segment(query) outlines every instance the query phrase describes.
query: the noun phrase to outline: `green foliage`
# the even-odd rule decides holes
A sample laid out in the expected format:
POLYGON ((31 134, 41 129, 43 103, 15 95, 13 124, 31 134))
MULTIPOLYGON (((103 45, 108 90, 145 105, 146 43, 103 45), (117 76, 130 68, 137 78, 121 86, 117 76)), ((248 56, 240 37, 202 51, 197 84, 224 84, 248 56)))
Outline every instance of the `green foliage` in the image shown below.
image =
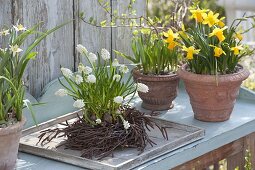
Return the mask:
POLYGON ((11 118, 16 118, 19 122, 22 117, 22 110, 24 105, 28 107, 32 114, 31 104, 28 102, 24 103, 23 99, 24 97, 25 90, 22 78, 23 75, 28 63, 31 59, 35 59, 37 53, 33 51, 36 46, 45 38, 50 34, 64 25, 64 24, 56 27, 52 29, 45 32, 38 32, 37 29, 41 24, 36 25, 30 29, 25 29, 22 25, 18 24, 10 28, 2 31, 0 35, 5 45, 0 48, 0 82, 0 124, 5 123, 11 118), (20 48, 24 43, 26 39, 33 35, 35 35, 35 37, 31 44, 25 49, 20 48))
MULTIPOLYGON (((254 50, 250 50, 247 46, 242 45, 241 40, 242 39, 240 34, 237 30, 241 22, 246 21, 246 18, 237 19, 233 22, 237 22, 237 24, 233 23, 230 28, 224 27, 224 23, 218 18, 218 14, 213 14, 213 12, 208 10, 201 10, 198 8, 191 9, 192 13, 196 21, 193 25, 195 25, 186 30, 185 34, 181 35, 184 44, 187 48, 192 47, 200 51, 191 58, 187 57, 187 62, 190 70, 195 73, 200 74, 209 74, 213 75, 222 74, 227 74, 236 72, 236 67, 238 63, 243 56, 252 54, 254 50), (200 10, 199 12, 204 18, 200 21, 196 18, 198 14, 195 13, 196 10, 200 10), (210 14, 211 16, 213 19, 208 18, 210 14)), ((188 57, 189 52, 187 52, 188 57)))
POLYGON ((106 121, 114 123, 118 118, 122 119, 124 124, 124 117, 119 109, 122 105, 125 99, 128 95, 132 94, 136 91, 136 87, 132 81, 131 74, 125 82, 123 79, 124 75, 129 72, 127 66, 119 64, 117 60, 111 61, 109 52, 103 48, 100 55, 96 56, 96 55, 92 53, 88 53, 84 46, 79 45, 81 50, 77 47, 78 51, 87 59, 89 66, 85 66, 80 62, 78 69, 78 73, 72 73, 71 70, 65 68, 61 68, 63 75, 69 86, 69 87, 64 85, 61 80, 59 80, 65 89, 61 89, 55 93, 61 96, 68 95, 73 97, 75 101, 73 106, 84 110, 84 119, 92 126, 100 123, 106 121), (79 101, 79 105, 75 104, 79 101))
POLYGON ((143 73, 144 74, 153 74, 158 75, 163 74, 167 74, 170 72, 175 72, 177 68, 178 64, 178 58, 180 57, 180 53, 178 52, 178 48, 171 49, 173 50, 168 49, 168 45, 163 38, 163 37, 159 35, 154 33, 149 29, 142 29, 140 32, 136 32, 132 40, 132 44, 131 45, 134 56, 135 57, 129 56, 117 51, 115 51, 116 53, 124 58, 129 60, 138 66, 138 67, 143 73))
POLYGON ((252 156, 250 151, 248 150, 246 150, 245 157, 245 167, 244 165, 245 170, 253 170, 252 161, 252 156))

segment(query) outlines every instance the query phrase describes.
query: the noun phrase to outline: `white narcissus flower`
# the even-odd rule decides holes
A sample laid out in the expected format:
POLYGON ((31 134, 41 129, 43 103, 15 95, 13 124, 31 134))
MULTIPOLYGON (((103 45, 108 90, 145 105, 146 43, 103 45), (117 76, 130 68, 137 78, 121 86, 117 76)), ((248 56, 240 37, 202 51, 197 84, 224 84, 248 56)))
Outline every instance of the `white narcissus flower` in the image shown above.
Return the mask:
POLYGON ((16 24, 18 25, 14 25, 13 27, 17 32, 20 31, 25 31, 27 29, 21 24, 16 24))
POLYGON ((96 83, 96 77, 93 75, 88 75, 87 80, 85 80, 89 83, 96 83))
POLYGON ((109 60, 110 59, 110 55, 109 51, 104 48, 101 50, 101 56, 103 60, 109 60))
POLYGON ((1 35, 5 36, 9 34, 10 34, 8 29, 6 30, 2 30, 0 33, 0 37, 1 35))
POLYGON ((91 52, 90 51, 88 58, 91 63, 94 63, 97 59, 97 58, 96 54, 95 54, 91 52))
POLYGON ((124 120, 123 123, 123 125, 125 129, 129 129, 130 127, 130 123, 128 121, 124 120))
POLYGON ((125 74, 129 72, 129 70, 127 66, 125 65, 120 65, 119 72, 120 70, 120 72, 125 74))
POLYGON ((73 103, 73 106, 76 108, 83 108, 85 105, 83 100, 81 99, 79 99, 77 100, 73 103))
POLYGON ((62 67, 61 70, 62 73, 65 77, 70 78, 72 77, 73 73, 70 69, 62 67))
POLYGON ((68 95, 68 91, 65 89, 60 89, 54 93, 56 94, 54 95, 62 97, 64 96, 67 96, 68 95))
POLYGON ((83 82, 83 77, 79 75, 76 75, 75 77, 75 81, 78 85, 83 82))
POLYGON ((114 80, 118 82, 120 81, 121 77, 121 75, 117 74, 116 73, 113 77, 113 81, 114 80))
POLYGON ((121 104, 123 101, 124 100, 122 96, 118 96, 114 97, 114 102, 118 104, 121 104))
POLYGON ((89 52, 87 50, 83 45, 79 44, 76 46, 77 51, 82 54, 86 54, 85 55, 89 52))
POLYGON ((101 122, 101 118, 100 120, 99 118, 95 120, 96 124, 101 124, 102 120, 101 122))
POLYGON ((10 49, 15 57, 16 53, 19 53, 24 50, 20 49, 18 45, 12 45, 14 46, 10 45, 9 44, 10 49))
POLYGON ((142 83, 138 83, 136 84, 137 86, 137 90, 138 92, 147 93, 149 90, 148 86, 142 83))
POLYGON ((114 59, 112 63, 112 66, 115 67, 121 66, 120 65, 117 59, 114 59))

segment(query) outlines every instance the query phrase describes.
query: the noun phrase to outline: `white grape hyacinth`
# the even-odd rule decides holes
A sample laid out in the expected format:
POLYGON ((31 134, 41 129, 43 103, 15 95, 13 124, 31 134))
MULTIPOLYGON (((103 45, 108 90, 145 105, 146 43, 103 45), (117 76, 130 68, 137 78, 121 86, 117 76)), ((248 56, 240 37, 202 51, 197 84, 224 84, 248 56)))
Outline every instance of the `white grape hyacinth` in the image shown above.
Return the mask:
POLYGON ((109 60, 110 59, 110 55, 109 51, 104 48, 101 50, 101 56, 103 60, 109 60))
POLYGON ((125 65, 120 65, 119 72, 120 70, 120 72, 125 74, 129 72, 129 70, 127 66, 125 65))
POLYGON ((118 104, 121 104, 123 102, 124 98, 121 96, 118 96, 114 97, 114 102, 118 104))
POLYGON ((76 46, 77 51, 82 54, 86 54, 85 55, 89 52, 87 50, 83 45, 79 44, 76 46))
POLYGON ((95 120, 96 124, 101 124, 102 123, 101 119, 98 118, 95 120))
POLYGON ((116 67, 120 66, 119 61, 116 59, 114 59, 112 63, 113 68, 114 67, 116 67))
POLYGON ((138 92, 147 93, 149 91, 149 87, 146 85, 142 83, 138 83, 136 84, 137 86, 137 90, 138 92))
POLYGON ((73 73, 70 69, 62 67, 61 70, 62 73, 65 77, 70 78, 72 77, 73 73))
POLYGON ((96 77, 93 75, 88 75, 86 82, 91 83, 96 83, 96 77))
POLYGON ((76 108, 83 108, 85 105, 83 100, 81 99, 79 99, 77 100, 73 103, 73 106, 76 108))
POLYGON ((82 73, 82 72, 87 75, 91 73, 92 72, 92 68, 88 66, 84 66, 81 62, 78 66, 78 73, 82 73))
POLYGON ((121 78, 121 75, 117 74, 116 73, 113 77, 113 81, 114 80, 117 82, 119 82, 121 78))
POLYGON ((78 85, 83 82, 83 77, 79 75, 76 75, 75 77, 75 81, 78 85))
POLYGON ((124 120, 123 123, 123 125, 125 129, 129 129, 130 127, 130 123, 128 121, 124 120))
POLYGON ((68 91, 65 89, 60 89, 56 91, 55 94, 57 96, 64 97, 62 96, 67 96, 68 95, 68 91))
POLYGON ((91 52, 90 52, 88 56, 89 61, 92 63, 94 63, 97 59, 97 58, 96 54, 95 54, 91 52))

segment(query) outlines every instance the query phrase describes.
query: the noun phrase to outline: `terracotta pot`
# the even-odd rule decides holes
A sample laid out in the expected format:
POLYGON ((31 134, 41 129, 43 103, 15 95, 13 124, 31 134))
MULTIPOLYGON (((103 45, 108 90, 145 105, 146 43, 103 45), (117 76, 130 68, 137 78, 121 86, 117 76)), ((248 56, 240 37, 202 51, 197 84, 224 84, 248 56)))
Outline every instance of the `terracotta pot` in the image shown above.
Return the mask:
POLYGON ((191 103, 195 118, 202 121, 215 122, 225 121, 229 119, 235 104, 237 96, 238 96, 241 83, 249 76, 249 71, 240 66, 241 69, 237 73, 224 75, 218 75, 218 86, 215 75, 206 75, 196 74, 186 71, 188 65, 183 65, 178 71, 177 73, 184 82, 185 87, 188 94, 190 98, 190 103, 191 103))
POLYGON ((146 84, 149 88, 149 92, 145 93, 138 92, 139 97, 142 99, 142 107, 149 110, 156 110, 160 111, 161 110, 165 110, 169 109, 173 107, 172 101, 176 98, 178 89, 179 78, 177 74, 161 75, 153 76, 155 75, 146 75, 142 74, 139 70, 135 68, 132 72, 134 80, 141 83, 146 84))
POLYGON ((17 156, 18 152, 19 142, 21 135, 22 129, 25 122, 25 120, 23 117, 22 121, 16 123, 16 124, 9 126, 5 128, 0 128, 0 170, 13 170, 15 167, 17 156))

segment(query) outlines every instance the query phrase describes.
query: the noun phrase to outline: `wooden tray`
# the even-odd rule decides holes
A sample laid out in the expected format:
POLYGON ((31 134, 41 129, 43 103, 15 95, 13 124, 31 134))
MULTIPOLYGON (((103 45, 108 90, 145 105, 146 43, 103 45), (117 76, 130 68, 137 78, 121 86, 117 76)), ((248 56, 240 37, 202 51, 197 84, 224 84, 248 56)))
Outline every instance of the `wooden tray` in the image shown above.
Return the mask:
POLYGON ((23 131, 23 136, 20 141, 20 145, 19 149, 20 151, 40 156, 75 165, 86 168, 93 169, 117 170, 128 169, 133 168, 141 164, 149 161, 162 155, 181 147, 203 138, 204 134, 204 130, 200 128, 193 126, 172 122, 157 118, 152 118, 160 125, 169 127, 171 128, 167 128, 168 136, 169 139, 167 140, 163 138, 161 133, 157 128, 153 129, 148 133, 151 138, 157 145, 152 147, 148 145, 145 150, 142 154, 138 155, 139 151, 133 148, 129 148, 122 150, 118 150, 114 152, 114 157, 107 157, 101 160, 93 160, 80 157, 81 152, 67 149, 63 147, 56 148, 57 145, 65 139, 63 138, 54 139, 52 142, 44 146, 39 145, 41 144, 36 145, 38 142, 38 137, 41 131, 50 128, 56 127, 60 127, 59 123, 76 118, 78 113, 80 115, 82 114, 78 111, 76 112, 70 113, 52 120, 43 123, 37 126, 32 127, 23 131))

